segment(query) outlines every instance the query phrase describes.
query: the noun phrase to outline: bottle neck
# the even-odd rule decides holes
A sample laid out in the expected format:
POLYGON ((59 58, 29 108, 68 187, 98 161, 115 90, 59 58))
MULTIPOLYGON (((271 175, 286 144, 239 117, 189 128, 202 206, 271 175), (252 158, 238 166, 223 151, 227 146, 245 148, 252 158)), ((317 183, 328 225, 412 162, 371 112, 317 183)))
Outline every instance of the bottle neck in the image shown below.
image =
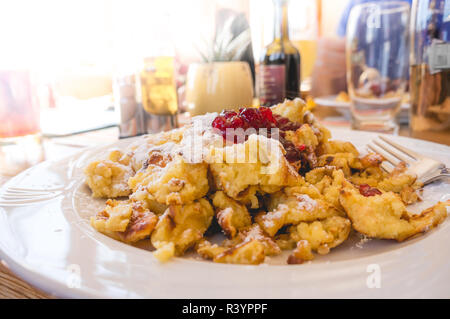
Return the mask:
POLYGON ((288 15, 287 0, 273 0, 275 9, 274 30, 274 40, 282 42, 285 41, 289 41, 288 22, 288 15))

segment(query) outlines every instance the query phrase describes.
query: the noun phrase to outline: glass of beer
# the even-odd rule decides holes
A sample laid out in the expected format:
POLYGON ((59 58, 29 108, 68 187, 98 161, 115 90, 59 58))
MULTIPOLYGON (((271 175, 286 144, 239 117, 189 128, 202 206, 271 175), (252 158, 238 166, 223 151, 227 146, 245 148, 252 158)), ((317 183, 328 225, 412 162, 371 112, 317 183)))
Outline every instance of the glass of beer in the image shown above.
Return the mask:
POLYGON ((304 0, 302 1, 293 1, 289 2, 289 28, 291 41, 299 51, 301 56, 301 65, 300 69, 301 73, 301 91, 304 92, 309 93, 311 86, 311 79, 314 65, 317 55, 317 51, 320 23, 320 1, 316 0, 304 0))
POLYGON ((155 57, 146 57, 139 73, 139 78, 138 99, 144 110, 144 128, 147 133, 153 133, 169 130, 178 127, 177 115, 178 109, 178 100, 175 79, 175 60, 173 56, 157 56, 155 57))
POLYGON ((352 128, 372 131, 395 132, 397 128, 395 117, 399 110, 408 82, 409 52, 409 6, 406 2, 392 1, 383 1, 356 5, 351 11, 347 26, 346 48, 347 80, 349 94, 351 99, 352 121, 352 128))

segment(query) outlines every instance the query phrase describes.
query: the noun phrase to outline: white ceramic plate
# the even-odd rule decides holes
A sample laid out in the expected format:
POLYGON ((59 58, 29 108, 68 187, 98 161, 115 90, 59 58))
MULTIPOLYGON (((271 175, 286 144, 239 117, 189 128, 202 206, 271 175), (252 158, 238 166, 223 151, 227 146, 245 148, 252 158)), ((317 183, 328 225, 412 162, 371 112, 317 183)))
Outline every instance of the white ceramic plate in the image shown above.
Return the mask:
MULTIPOLYGON (((269 264, 254 266, 216 264, 191 258, 178 258, 165 264, 159 263, 146 248, 146 244, 141 244, 140 248, 127 245, 109 238, 93 230, 87 221, 103 204, 103 200, 93 200, 83 181, 82 168, 90 158, 106 151, 111 146, 100 149, 93 149, 60 161, 42 163, 13 178, 0 189, 0 196, 9 187, 21 187, 41 189, 55 189, 46 200, 29 202, 19 206, 0 206, 0 256, 16 274, 44 291, 63 297, 136 297, 159 298, 312 298, 335 297, 339 298, 390 297, 450 297, 450 251, 447 246, 450 241, 450 221, 446 220, 443 224, 423 236, 401 243, 384 240, 366 240, 355 234, 344 244, 334 249, 327 256, 319 256, 312 262, 301 265, 279 264, 285 261, 285 256, 269 260, 269 264)), ((450 147, 413 139, 394 137, 401 144, 443 161, 450 167, 450 147)), ((425 207, 450 197, 450 185, 442 182, 426 187, 424 193, 425 201, 419 205, 425 207)), ((370 133, 342 130, 333 130, 333 138, 349 140, 362 149, 375 135, 370 133)), ((128 144, 133 140, 121 140, 113 146, 128 144)))
MULTIPOLYGON (((314 99, 315 103, 316 103, 323 106, 333 107, 345 109, 349 109, 352 103, 343 101, 336 101, 337 95, 329 95, 327 96, 323 96, 315 98, 314 99)), ((409 109, 410 105, 409 103, 402 103, 401 108, 402 110, 409 109)))
MULTIPOLYGON (((337 101, 337 95, 330 95, 324 96, 314 98, 314 102, 318 105, 322 106, 335 108, 338 111, 344 115, 349 115, 350 112, 351 102, 337 101)), ((410 104, 408 103, 402 103, 400 110, 397 117, 402 123, 408 123, 409 116, 409 112, 410 104)))

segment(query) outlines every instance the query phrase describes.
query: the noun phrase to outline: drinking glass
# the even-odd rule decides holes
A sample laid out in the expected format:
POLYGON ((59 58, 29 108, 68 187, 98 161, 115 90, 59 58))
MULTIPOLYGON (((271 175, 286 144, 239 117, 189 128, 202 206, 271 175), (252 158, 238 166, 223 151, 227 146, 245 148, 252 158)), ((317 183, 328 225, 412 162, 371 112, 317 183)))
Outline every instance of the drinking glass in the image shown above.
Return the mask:
POLYGON ((437 134, 445 132, 450 135, 450 1, 438 0, 421 0, 413 2, 411 22, 410 88, 411 103, 410 116, 410 123, 411 135, 422 137, 424 133, 428 136, 434 131, 442 131, 437 134))
POLYGON ((375 131, 394 132, 398 129, 394 119, 399 109, 407 86, 409 61, 409 3, 396 1, 386 1, 382 2, 373 2, 357 5, 351 10, 347 26, 346 49, 347 83, 352 106, 352 128, 357 129, 375 131))
POLYGON ((43 160, 44 156, 40 135, 40 128, 39 107, 35 90, 31 77, 31 73, 28 70, 4 69, 0 71, 0 174, 5 175, 14 175, 30 166, 43 160))
POLYGON ((289 2, 289 36, 291 41, 299 51, 301 56, 301 65, 300 69, 301 73, 301 91, 304 92, 309 93, 311 86, 311 80, 313 68, 317 55, 317 47, 319 34, 320 18, 320 4, 318 0, 306 0, 301 1, 293 1, 289 2))
POLYGON ((178 120, 177 116, 178 108, 178 100, 175 79, 175 60, 173 56, 166 56, 163 55, 144 58, 143 64, 140 69, 139 76, 138 100, 144 109, 143 123, 146 133, 156 133, 162 131, 166 131, 178 127, 178 120))

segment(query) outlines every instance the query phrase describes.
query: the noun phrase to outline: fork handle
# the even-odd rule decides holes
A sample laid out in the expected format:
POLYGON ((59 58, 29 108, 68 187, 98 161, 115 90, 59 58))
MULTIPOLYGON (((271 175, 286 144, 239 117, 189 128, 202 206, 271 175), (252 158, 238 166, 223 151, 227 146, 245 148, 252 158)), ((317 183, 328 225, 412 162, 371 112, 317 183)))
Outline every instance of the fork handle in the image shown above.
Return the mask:
POLYGON ((450 169, 446 167, 445 167, 441 169, 437 172, 438 173, 431 176, 427 179, 424 181, 424 185, 431 183, 437 180, 443 179, 450 179, 450 169))

